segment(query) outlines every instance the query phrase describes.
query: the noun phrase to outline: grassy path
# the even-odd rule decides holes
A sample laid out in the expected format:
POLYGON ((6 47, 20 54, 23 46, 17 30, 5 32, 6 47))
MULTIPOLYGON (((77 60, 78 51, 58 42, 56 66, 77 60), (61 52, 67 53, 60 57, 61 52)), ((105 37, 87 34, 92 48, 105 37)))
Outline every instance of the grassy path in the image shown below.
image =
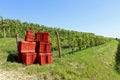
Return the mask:
MULTIPOLYGON (((102 45, 90 48, 77 52, 74 54, 69 54, 65 53, 68 51, 64 50, 63 49, 62 53, 67 54, 60 59, 54 56, 53 64, 42 66, 38 66, 40 65, 36 64, 29 66, 25 66, 20 63, 15 62, 16 58, 16 52, 17 54, 16 48, 15 39, 10 38, 2 39, 4 38, 0 39, 0 71, 3 73, 0 73, 0 77, 7 75, 8 78, 9 76, 9 80, 14 80, 18 78, 20 80, 27 76, 30 76, 32 80, 34 76, 34 80, 46 80, 44 79, 51 80, 120 80, 120 76, 118 73, 120 63, 115 63, 118 62, 119 58, 117 57, 119 53, 118 46, 118 41, 116 41, 114 40, 102 45), (117 70, 116 72, 116 68, 117 66, 117 70), (15 74, 15 75, 12 74, 16 73, 15 74), (10 46, 5 46, 8 45, 10 46), (4 41, 4 45, 3 43, 4 41), (20 74, 22 75, 19 75, 20 74), (15 76, 16 75, 18 76, 15 76), (12 77, 14 78, 11 78, 12 77)), ((56 55, 56 52, 53 52, 53 55, 56 55)), ((2 80, 1 78, 0 80, 2 80)))

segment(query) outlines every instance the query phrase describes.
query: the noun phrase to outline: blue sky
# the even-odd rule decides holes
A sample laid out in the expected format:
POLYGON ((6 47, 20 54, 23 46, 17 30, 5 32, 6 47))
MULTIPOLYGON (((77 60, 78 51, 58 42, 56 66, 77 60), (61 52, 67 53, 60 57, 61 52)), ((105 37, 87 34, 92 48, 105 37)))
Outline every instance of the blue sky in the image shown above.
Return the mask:
POLYGON ((31 22, 41 24, 52 27, 57 27, 67 29, 74 30, 82 32, 90 32, 94 33, 98 35, 102 35, 108 37, 116 37, 120 38, 120 0, 1 0, 0 3, 0 16, 3 16, 3 18, 18 19, 22 21, 23 23, 24 21, 31 22))

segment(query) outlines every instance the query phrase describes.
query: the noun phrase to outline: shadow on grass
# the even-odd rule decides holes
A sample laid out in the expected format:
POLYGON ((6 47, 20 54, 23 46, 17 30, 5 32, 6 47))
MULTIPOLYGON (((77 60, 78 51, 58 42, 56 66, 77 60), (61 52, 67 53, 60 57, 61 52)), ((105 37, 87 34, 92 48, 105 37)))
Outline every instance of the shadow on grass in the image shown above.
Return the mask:
POLYGON ((8 55, 7 60, 7 62, 17 62, 17 52, 15 51, 7 51, 8 55))
POLYGON ((115 65, 115 69, 120 75, 120 40, 118 46, 117 51, 115 57, 116 64, 115 65))

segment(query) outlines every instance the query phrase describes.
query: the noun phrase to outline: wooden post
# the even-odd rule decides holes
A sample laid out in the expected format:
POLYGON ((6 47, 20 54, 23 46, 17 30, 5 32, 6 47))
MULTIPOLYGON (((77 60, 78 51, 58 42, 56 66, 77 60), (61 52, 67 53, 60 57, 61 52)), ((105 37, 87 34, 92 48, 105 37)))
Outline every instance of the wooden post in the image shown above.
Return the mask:
POLYGON ((55 34, 56 32, 57 42, 58 48, 59 58, 61 58, 61 52, 60 41, 58 32, 56 30, 55 34))
POLYGON ((16 41, 17 47, 18 47, 19 35, 18 33, 16 36, 16 41))
POLYGON ((4 36, 5 39, 6 37, 6 33, 5 28, 3 28, 4 36))

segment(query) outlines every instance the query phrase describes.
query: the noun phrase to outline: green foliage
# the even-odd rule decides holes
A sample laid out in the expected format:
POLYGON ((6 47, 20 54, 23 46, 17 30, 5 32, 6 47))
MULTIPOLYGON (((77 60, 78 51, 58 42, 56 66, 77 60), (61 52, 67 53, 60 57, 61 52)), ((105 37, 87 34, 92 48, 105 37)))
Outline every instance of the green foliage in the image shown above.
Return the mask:
POLYGON ((57 49, 56 40, 55 30, 56 31, 58 31, 60 36, 61 46, 63 48, 71 48, 75 50, 78 50, 85 49, 89 47, 96 46, 104 43, 108 41, 108 39, 102 36, 98 36, 92 33, 87 33, 83 32, 85 33, 75 31, 71 31, 57 28, 45 27, 47 26, 35 24, 26 22, 22 22, 19 20, 3 19, 1 17, 1 19, 0 23, 3 23, 1 24, 0 25, 0 37, 4 37, 3 30, 3 25, 6 31, 6 36, 9 37, 15 37, 17 33, 18 34, 20 35, 20 38, 24 38, 25 34, 25 31, 29 29, 35 31, 33 32, 38 32, 38 31, 42 32, 46 31, 44 32, 49 32, 51 35, 51 40, 53 47, 53 49, 57 49))

